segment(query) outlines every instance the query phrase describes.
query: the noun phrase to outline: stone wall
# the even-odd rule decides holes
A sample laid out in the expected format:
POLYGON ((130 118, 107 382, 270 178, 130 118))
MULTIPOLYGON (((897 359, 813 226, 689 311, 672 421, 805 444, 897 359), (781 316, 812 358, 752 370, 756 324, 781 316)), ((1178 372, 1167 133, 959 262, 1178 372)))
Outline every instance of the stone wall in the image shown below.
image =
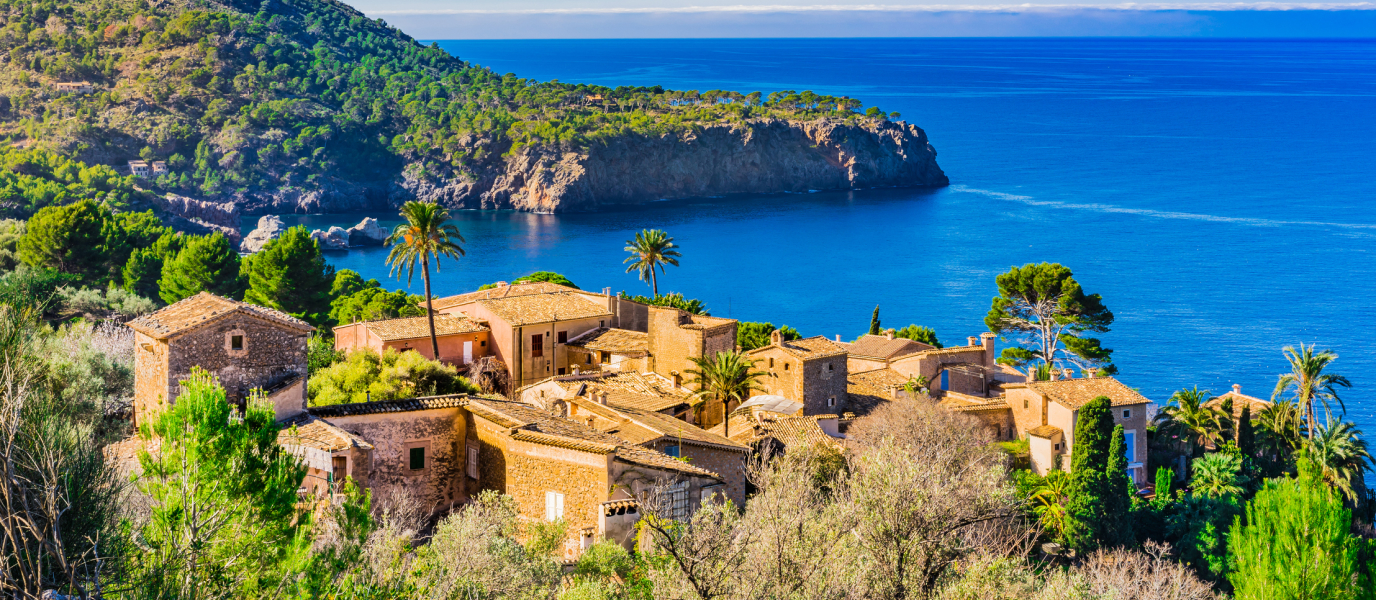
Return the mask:
POLYGON ((149 411, 163 410, 165 401, 171 397, 168 383, 167 360, 168 346, 165 341, 155 339, 142 333, 135 332, 135 381, 134 418, 136 426, 142 423, 149 411))
POLYGON ((188 378, 193 368, 200 366, 215 375, 224 387, 231 403, 241 404, 252 389, 267 389, 294 377, 307 377, 306 334, 241 312, 235 312, 222 319, 192 329, 168 340, 167 353, 166 397, 173 400, 180 391, 180 381, 188 378), (244 347, 240 352, 230 349, 231 335, 242 335, 244 347))
POLYGON ((845 354, 805 361, 801 369, 803 412, 808 415, 825 414, 843 414, 848 408, 848 367, 845 354))
POLYGON ((478 484, 466 476, 466 445, 467 433, 466 412, 460 407, 409 412, 335 417, 329 419, 331 423, 368 441, 373 447, 368 464, 351 465, 355 471, 379 497, 403 490, 436 510, 441 510, 466 502, 478 484), (426 464, 424 469, 412 470, 409 463, 410 448, 425 447, 426 464))
POLYGON ((1012 412, 1018 437, 1025 437, 1028 430, 1035 428, 1048 423, 1045 413, 1045 406, 1047 402, 1040 393, 1025 387, 1016 387, 1006 390, 1006 400, 1012 412))
POLYGON ((727 497, 740 506, 744 506, 746 498, 746 462, 747 454, 744 450, 734 451, 721 448, 690 443, 682 443, 675 439, 664 439, 651 444, 652 448, 662 452, 670 446, 680 445, 680 455, 689 459, 691 465, 709 470, 723 477, 727 497))
POLYGON ((1018 433, 1014 423, 1012 411, 1006 408, 959 411, 963 414, 976 418, 986 429, 991 438, 1000 441, 1010 441, 1018 438, 1018 433))

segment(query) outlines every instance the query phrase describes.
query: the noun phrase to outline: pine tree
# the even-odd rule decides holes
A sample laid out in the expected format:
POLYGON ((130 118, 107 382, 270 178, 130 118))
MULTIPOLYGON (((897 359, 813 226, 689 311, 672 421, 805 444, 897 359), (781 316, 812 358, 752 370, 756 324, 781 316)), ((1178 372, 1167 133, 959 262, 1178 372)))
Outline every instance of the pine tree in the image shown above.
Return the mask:
POLYGON ((1101 547, 1104 540, 1103 532, 1107 514, 1107 499, 1110 484, 1107 472, 1109 461, 1109 448, 1114 430, 1108 397, 1101 396, 1090 401, 1079 409, 1073 440, 1071 482, 1066 509, 1067 521, 1065 540, 1069 547, 1083 554, 1101 547))
POLYGON ((1131 544, 1135 540, 1131 510, 1136 488, 1128 472, 1125 432, 1122 425, 1118 425, 1113 428, 1106 470, 1107 489, 1105 495, 1105 519, 1103 523, 1103 542, 1105 546, 1113 547, 1131 544))
POLYGON ((161 277, 158 283, 160 297, 169 304, 205 291, 222 296, 238 299, 243 292, 243 284, 240 274, 240 258, 224 234, 218 232, 211 235, 191 237, 177 254, 169 260, 164 260, 161 277))
POLYGON ((1369 578, 1358 578, 1360 540, 1351 534, 1352 516, 1339 495, 1316 476, 1310 459, 1301 458, 1299 479, 1282 478, 1269 480, 1247 507, 1245 523, 1236 517, 1228 540, 1232 569, 1229 576, 1237 600, 1267 600, 1277 598, 1319 598, 1332 599, 1367 598, 1373 592, 1369 578))
POLYGON ((190 237, 174 232, 170 232, 163 235, 150 246, 134 250, 124 265, 122 271, 122 287, 127 291, 146 298, 160 298, 159 284, 164 263, 174 257, 182 248, 190 237))
POLYGON ((869 330, 869 335, 879 335, 881 331, 880 329, 881 325, 879 314, 879 307, 877 304, 873 312, 869 330))
POLYGON ((24 234, 17 243, 20 260, 31 266, 53 269, 63 273, 78 274, 86 283, 99 283, 110 274, 108 261, 112 246, 122 246, 122 232, 108 209, 90 200, 84 200, 65 206, 52 206, 41 209, 29 219, 24 234))
POLYGON ((334 270, 325 261, 315 240, 311 238, 305 227, 291 227, 278 238, 269 242, 261 251, 243 260, 242 271, 248 286, 244 296, 244 301, 280 310, 316 325, 328 322, 330 309, 330 293, 334 278, 334 270))

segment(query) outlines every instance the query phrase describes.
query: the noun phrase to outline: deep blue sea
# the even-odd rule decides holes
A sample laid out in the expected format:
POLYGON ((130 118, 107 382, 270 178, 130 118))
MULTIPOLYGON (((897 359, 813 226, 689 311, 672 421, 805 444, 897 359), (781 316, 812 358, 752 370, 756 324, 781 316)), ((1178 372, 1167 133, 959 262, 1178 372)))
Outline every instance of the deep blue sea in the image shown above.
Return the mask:
MULTIPOLYGON (((859 98, 925 128, 952 183, 949 188, 734 197, 665 202, 616 212, 575 215, 460 212, 468 256, 443 265, 435 291, 445 295, 537 270, 561 271, 583 288, 649 291, 622 267, 624 241, 641 228, 665 228, 682 247, 683 263, 662 277, 660 287, 705 300, 714 315, 789 324, 807 335, 854 336, 865 330, 877 303, 885 326, 928 325, 949 345, 981 332, 998 273, 1033 260, 1068 264, 1087 292, 1101 293, 1117 320, 1105 338, 1125 381, 1160 403, 1174 390, 1195 385, 1221 393, 1237 382, 1246 393, 1267 398, 1285 365, 1280 348, 1303 342, 1334 349, 1341 356, 1332 369, 1349 377, 1356 387, 1344 395, 1350 418, 1376 433, 1376 363, 1371 334, 1376 309, 1376 41, 1169 40, 1165 39, 887 39, 717 40, 443 41, 440 46, 465 59, 524 77, 606 85, 663 85, 677 89, 804 90, 859 98)), ((331 254, 333 264, 384 280, 383 250, 331 254)), ((358 222, 353 215, 300 217, 314 227, 358 222)))

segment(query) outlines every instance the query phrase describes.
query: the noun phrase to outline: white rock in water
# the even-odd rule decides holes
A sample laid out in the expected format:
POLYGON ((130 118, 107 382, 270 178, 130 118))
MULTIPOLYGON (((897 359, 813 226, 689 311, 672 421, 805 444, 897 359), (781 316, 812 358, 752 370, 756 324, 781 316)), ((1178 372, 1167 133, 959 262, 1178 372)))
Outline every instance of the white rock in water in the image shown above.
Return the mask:
POLYGON ((268 215, 260 218, 256 228, 247 235, 240 244, 240 252, 255 253, 262 250, 267 243, 281 235, 286 229, 280 217, 273 215, 268 215))
POLYGON ((388 236, 388 232, 379 225, 377 219, 369 217, 364 219, 358 224, 348 230, 348 238, 350 246, 372 246, 381 245, 388 236))
POLYGON ((322 250, 341 250, 349 248, 349 231, 341 227, 335 226, 326 231, 318 230, 312 231, 310 236, 318 242, 322 250))

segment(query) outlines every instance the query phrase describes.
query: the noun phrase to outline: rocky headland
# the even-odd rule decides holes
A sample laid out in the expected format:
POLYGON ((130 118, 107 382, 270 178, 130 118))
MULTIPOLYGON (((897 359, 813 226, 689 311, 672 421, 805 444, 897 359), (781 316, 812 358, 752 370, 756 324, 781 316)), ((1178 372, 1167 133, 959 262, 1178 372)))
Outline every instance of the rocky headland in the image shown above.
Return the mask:
POLYGON ((771 193, 897 187, 931 187, 948 185, 948 179, 936 162, 936 152, 922 129, 902 122, 825 119, 806 121, 763 119, 740 124, 723 123, 698 127, 688 133, 654 136, 632 134, 611 138, 580 151, 562 151, 544 144, 499 154, 467 171, 420 175, 415 165, 409 166, 398 180, 367 183, 335 179, 315 190, 241 194, 233 200, 248 214, 291 213, 336 213, 393 208, 410 199, 435 201, 455 209, 504 209, 547 213, 595 211, 602 207, 670 199, 744 193, 771 193))

